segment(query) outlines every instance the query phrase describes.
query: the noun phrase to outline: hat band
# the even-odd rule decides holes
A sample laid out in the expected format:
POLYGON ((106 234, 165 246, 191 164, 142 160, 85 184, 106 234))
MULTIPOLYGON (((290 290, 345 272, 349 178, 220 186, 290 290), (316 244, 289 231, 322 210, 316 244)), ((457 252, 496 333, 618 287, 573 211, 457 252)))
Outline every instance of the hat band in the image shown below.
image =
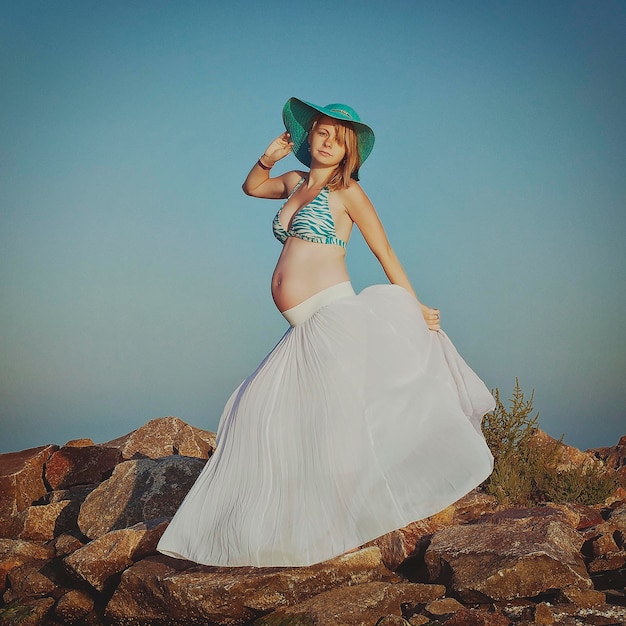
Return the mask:
POLYGON ((352 115, 349 112, 342 109, 338 109, 334 108, 333 109, 329 109, 329 111, 342 114, 351 119, 352 119, 352 115))

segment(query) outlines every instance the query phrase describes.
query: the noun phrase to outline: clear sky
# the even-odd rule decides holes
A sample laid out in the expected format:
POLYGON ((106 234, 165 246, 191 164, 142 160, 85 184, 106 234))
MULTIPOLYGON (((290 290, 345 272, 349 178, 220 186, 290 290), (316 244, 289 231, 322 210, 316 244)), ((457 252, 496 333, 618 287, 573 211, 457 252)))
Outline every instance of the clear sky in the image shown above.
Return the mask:
MULTIPOLYGON (((527 396, 534 389, 541 428, 580 448, 614 444, 626 431, 626 247, 626 1, 396 1, 245 2, 181 1, 1 0, 0 11, 0 452, 88 437, 103 443, 159 416, 174 415, 198 427, 214 430, 228 395, 276 343, 288 326, 270 300, 269 280, 281 246, 270 233, 276 202, 245 197, 240 188, 245 175, 269 142, 282 131, 281 108, 290 95, 318 103, 347 102, 374 128, 378 141, 360 176, 422 301, 441 309, 443 326, 463 356, 489 386, 509 397, 517 376, 527 396)), ((357 232, 348 249, 348 265, 356 290, 385 278, 357 232)), ((299 166, 292 155, 278 165, 277 172, 299 166)))

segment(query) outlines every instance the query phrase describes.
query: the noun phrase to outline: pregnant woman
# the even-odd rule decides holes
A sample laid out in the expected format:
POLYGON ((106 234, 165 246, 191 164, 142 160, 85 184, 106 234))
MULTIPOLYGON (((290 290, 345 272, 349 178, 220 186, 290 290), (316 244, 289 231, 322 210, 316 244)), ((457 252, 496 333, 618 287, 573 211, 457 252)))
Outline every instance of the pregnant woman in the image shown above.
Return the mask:
POLYGON ((273 221, 273 231, 282 248, 271 282, 274 303, 291 326, 273 350, 229 398, 220 421, 215 451, 169 525, 157 548, 165 554, 209 565, 234 566, 293 566, 317 563, 356 548, 381 535, 442 510, 488 478, 494 462, 479 427, 484 414, 494 408, 494 400, 482 381, 465 363, 440 327, 439 311, 420 303, 372 205, 358 182, 359 169, 374 147, 374 132, 345 104, 318 106, 292 97, 282 110, 286 131, 271 143, 252 168, 242 187, 246 195, 284 200, 273 221), (352 288, 345 263, 346 247, 355 224, 392 284, 370 286, 357 295, 352 288), (306 169, 271 176, 274 165, 292 151, 306 169))

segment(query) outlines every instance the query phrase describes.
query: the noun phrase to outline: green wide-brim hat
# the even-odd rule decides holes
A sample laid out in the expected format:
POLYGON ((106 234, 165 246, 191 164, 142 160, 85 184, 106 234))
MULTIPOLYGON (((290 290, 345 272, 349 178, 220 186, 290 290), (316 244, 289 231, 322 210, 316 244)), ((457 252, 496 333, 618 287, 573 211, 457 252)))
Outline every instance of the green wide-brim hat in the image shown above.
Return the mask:
MULTIPOLYGON (((297 159, 307 167, 311 166, 311 156, 309 151, 307 138, 313 118, 320 113, 329 117, 351 123, 357 135, 361 166, 372 151, 375 140, 374 131, 361 121, 359 115, 352 107, 340 103, 330 104, 323 107, 291 97, 284 106, 282 113, 283 121, 293 143, 292 150, 297 159)), ((352 177, 358 180, 358 170, 352 173, 352 177)))

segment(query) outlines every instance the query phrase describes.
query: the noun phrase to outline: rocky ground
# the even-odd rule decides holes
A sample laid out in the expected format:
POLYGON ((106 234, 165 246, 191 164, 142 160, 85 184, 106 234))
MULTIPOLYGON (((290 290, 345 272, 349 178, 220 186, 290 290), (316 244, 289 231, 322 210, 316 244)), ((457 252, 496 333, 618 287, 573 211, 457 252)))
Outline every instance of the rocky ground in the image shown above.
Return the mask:
MULTIPOLYGON (((575 504, 501 509, 493 498, 476 490, 439 514, 382 537, 357 551, 308 568, 209 568, 159 555, 154 548, 173 514, 215 447, 215 436, 171 417, 153 420, 131 434, 101 445, 85 439, 0 455, 0 624, 164 625, 169 624, 219 626, 367 626, 422 625, 471 626, 521 624, 605 625, 626 624, 626 491, 621 487, 603 506, 589 507, 575 504)), ((624 436, 616 446, 572 454, 602 459, 626 484, 626 440, 624 436)))

